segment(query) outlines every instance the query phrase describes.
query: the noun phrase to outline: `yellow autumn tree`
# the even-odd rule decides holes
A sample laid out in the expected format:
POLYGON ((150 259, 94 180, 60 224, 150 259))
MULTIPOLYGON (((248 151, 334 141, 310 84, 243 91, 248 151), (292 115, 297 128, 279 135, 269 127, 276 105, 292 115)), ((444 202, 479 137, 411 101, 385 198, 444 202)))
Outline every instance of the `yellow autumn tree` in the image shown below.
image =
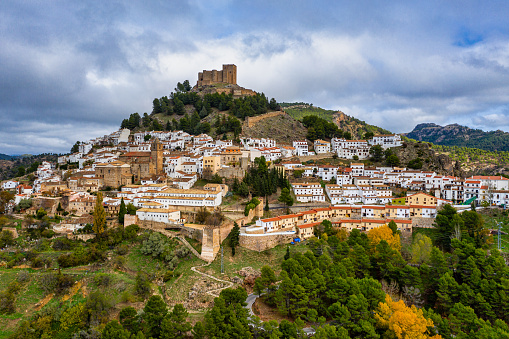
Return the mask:
POLYGON ((376 326, 379 328, 389 332, 390 337, 394 336, 399 339, 439 339, 443 338, 439 335, 430 336, 426 333, 428 329, 434 326, 433 320, 424 318, 422 310, 417 308, 413 305, 408 308, 402 300, 396 302, 388 295, 386 295, 385 302, 379 304, 379 309, 375 314, 376 326))
POLYGON ((100 191, 97 195, 96 202, 93 213, 93 230, 96 234, 100 234, 104 232, 105 227, 106 223, 106 213, 104 208, 103 203, 102 193, 100 191))
POLYGON ((401 247, 400 237, 399 234, 394 234, 392 230, 386 225, 380 227, 374 228, 368 231, 367 235, 372 245, 372 248, 376 248, 377 245, 383 240, 385 240, 391 248, 400 251, 401 247))

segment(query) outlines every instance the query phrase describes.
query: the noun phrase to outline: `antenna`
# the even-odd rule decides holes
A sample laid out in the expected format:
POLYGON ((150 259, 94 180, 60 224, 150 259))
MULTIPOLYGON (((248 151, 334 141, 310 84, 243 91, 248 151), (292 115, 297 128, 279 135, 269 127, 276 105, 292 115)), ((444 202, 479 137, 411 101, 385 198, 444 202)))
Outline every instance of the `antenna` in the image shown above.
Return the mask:
POLYGON ((221 274, 224 274, 224 267, 223 252, 223 246, 221 246, 221 274))

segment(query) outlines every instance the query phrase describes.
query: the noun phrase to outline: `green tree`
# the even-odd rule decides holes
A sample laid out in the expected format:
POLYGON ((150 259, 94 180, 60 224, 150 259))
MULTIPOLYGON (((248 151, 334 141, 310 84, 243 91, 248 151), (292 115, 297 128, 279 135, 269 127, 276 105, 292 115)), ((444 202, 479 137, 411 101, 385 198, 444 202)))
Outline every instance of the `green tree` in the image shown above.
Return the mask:
POLYGON ((417 264, 421 264, 425 262, 429 262, 431 257, 432 243, 431 239, 422 233, 418 233, 415 237, 411 246, 412 262, 417 264))
POLYGON ((124 218, 126 213, 127 215, 127 208, 123 199, 122 197, 121 200, 118 216, 118 220, 121 225, 125 224, 124 223, 124 218))
POLYGON ((232 256, 236 255, 235 254, 235 249, 237 245, 238 247, 240 240, 240 229, 237 223, 235 222, 234 221, 234 226, 231 231, 228 238, 228 243, 231 248, 232 252, 232 256))
POLYGON ((150 283, 147 276, 144 272, 138 272, 136 276, 134 290, 136 295, 137 295, 145 299, 150 293, 151 292, 150 283))
POLYGON ((166 339, 179 338, 186 338, 186 333, 192 329, 192 325, 187 321, 188 313, 186 309, 180 304, 176 304, 171 312, 163 319, 161 323, 161 327, 160 338, 166 339))
POLYGON ((204 326, 202 322, 200 321, 198 321, 194 326, 192 331, 193 337, 195 339, 205 339, 206 335, 206 331, 204 326))
POLYGON ((372 161, 379 162, 383 159, 384 153, 383 149, 381 145, 375 145, 370 148, 369 152, 371 155, 371 157, 372 161))
POLYGON ((285 187, 281 190, 281 194, 279 198, 278 197, 278 201, 284 203, 285 207, 292 206, 294 201, 290 193, 289 189, 285 187))
POLYGON ((391 154, 386 158, 386 162, 387 166, 395 167, 400 165, 400 160, 398 156, 394 154, 391 154))
POLYGON ((108 322, 105 327, 102 333, 101 339, 129 339, 131 338, 131 334, 128 330, 124 329, 123 328, 116 320, 111 320, 113 321, 108 322))
POLYGON ((0 248, 5 248, 6 246, 10 246, 14 244, 14 237, 12 232, 8 230, 2 230, 0 233, 0 248))
POLYGON ((97 234, 99 235, 103 233, 105 229, 106 223, 106 213, 104 207, 102 203, 103 201, 102 194, 100 191, 97 195, 96 202, 93 213, 93 231, 97 234))
POLYGON ((438 211, 436 216, 434 225, 439 235, 437 237, 435 241, 440 246, 446 251, 449 251, 451 248, 451 237, 456 227, 461 224, 462 220, 457 214, 456 210, 449 204, 445 204, 442 209, 438 211))
POLYGON ((127 207, 127 211, 129 215, 136 215, 136 211, 137 209, 132 203, 128 203, 130 204, 127 204, 126 209, 127 207))
POLYGON ((136 309, 130 306, 122 309, 119 314, 119 318, 120 322, 124 328, 128 330, 132 333, 137 333, 139 329, 139 320, 136 309))
POLYGON ((167 313, 167 305, 159 295, 152 295, 148 300, 144 308, 143 319, 145 323, 148 335, 153 337, 158 338, 161 331, 161 322, 165 317, 167 313))

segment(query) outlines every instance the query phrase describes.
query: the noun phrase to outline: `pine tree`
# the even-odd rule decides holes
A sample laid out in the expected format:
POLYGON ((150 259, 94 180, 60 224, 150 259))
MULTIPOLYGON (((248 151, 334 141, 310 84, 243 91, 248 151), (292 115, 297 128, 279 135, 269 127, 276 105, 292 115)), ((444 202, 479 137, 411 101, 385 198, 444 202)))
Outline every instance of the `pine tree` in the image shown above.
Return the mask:
POLYGON ((100 234, 104 232, 105 227, 106 223, 106 213, 103 206, 102 202, 103 202, 102 194, 100 191, 97 196, 96 203, 93 214, 94 223, 93 224, 93 230, 96 234, 100 234))

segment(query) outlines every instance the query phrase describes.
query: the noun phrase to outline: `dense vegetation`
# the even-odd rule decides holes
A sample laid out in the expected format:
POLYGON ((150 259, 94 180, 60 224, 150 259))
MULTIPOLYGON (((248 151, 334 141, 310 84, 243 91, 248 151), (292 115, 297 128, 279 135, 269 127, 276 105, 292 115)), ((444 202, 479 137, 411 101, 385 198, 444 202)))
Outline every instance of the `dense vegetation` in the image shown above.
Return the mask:
MULTIPOLYGON (((33 155, 11 157, 13 158, 8 160, 3 161, 0 167, 0 180, 6 180, 31 174, 36 171, 38 166, 42 163, 42 161, 56 162, 59 155, 55 154, 43 153, 45 154, 33 155)), ((29 181, 33 181, 34 177, 29 175, 29 181)))
POLYGON ((509 151, 509 133, 500 130, 485 132, 479 129, 472 129, 468 127, 455 124, 442 127, 438 125, 430 123, 424 123, 416 126, 413 131, 407 134, 407 137, 417 140, 431 142, 438 145, 474 148, 490 151, 509 151))
POLYGON ((263 156, 255 159, 254 165, 249 168, 246 174, 241 182, 235 177, 232 187, 232 192, 241 196, 246 197, 251 193, 254 196, 264 197, 276 193, 278 188, 290 188, 290 184, 285 174, 274 167, 269 169, 265 159, 263 156))
POLYGON ((432 148, 439 152, 447 153, 452 160, 457 161, 461 163, 466 165, 470 163, 481 163, 492 164, 500 166, 506 166, 509 162, 509 152, 505 151, 490 151, 477 148, 473 148, 454 146, 433 145, 432 148))
POLYGON ((359 119, 346 115, 339 111, 327 110, 319 107, 315 107, 311 104, 304 103, 300 102, 301 103, 280 103, 281 107, 292 117, 297 120, 300 120, 306 116, 311 115, 316 116, 329 122, 336 123, 340 129, 351 134, 352 138, 367 138, 365 134, 370 133, 371 135, 378 134, 390 134, 391 132, 382 128, 372 125, 370 125, 359 119), (341 115, 342 119, 338 119, 341 115))
POLYGON ((303 117, 301 121, 306 128, 308 128, 308 132, 306 138, 313 142, 318 139, 322 139, 326 138, 331 139, 335 137, 339 138, 343 137, 347 139, 351 139, 351 134, 347 132, 348 133, 343 133, 337 126, 337 125, 333 123, 321 118, 314 115, 308 115, 303 117))

